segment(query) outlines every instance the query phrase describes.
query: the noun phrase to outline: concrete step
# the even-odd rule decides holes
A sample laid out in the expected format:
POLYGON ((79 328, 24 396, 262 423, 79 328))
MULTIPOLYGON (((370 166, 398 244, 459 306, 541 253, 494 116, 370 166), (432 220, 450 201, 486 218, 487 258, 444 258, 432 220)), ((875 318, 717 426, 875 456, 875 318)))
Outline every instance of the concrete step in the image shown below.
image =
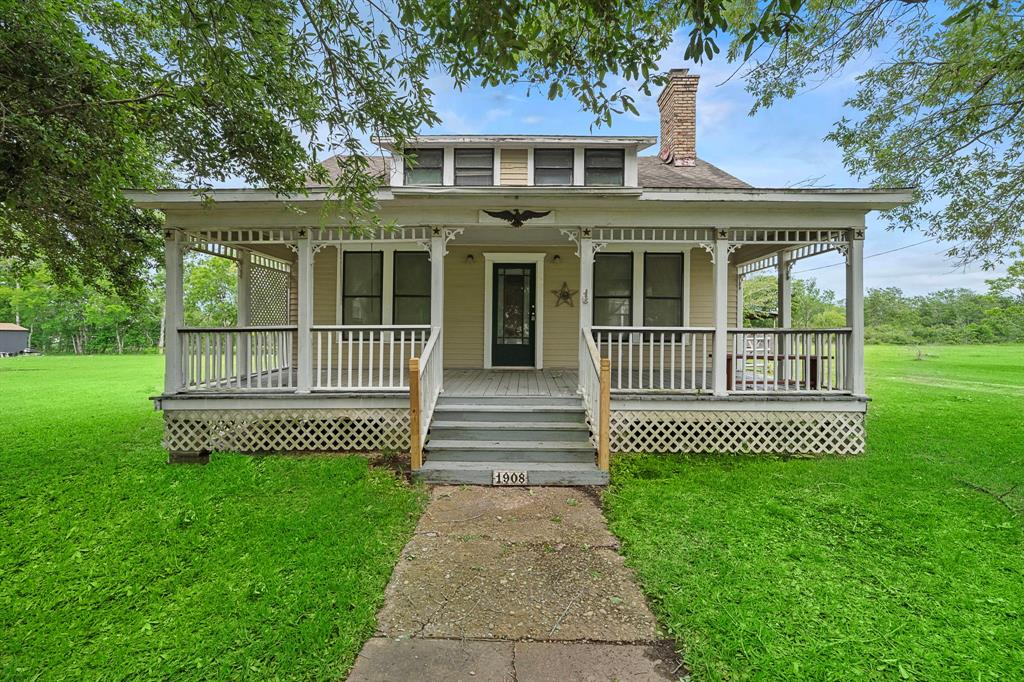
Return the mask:
POLYGON ((516 421, 452 421, 433 419, 430 428, 430 439, 492 441, 510 440, 527 441, 589 441, 589 430, 586 424, 581 422, 566 423, 535 421, 520 422, 516 421))
POLYGON ((426 460, 432 462, 472 461, 479 462, 483 461, 500 462, 513 466, 518 463, 554 462, 594 463, 595 459, 595 450, 591 442, 563 441, 525 441, 495 440, 491 441, 446 439, 432 439, 426 445, 426 460))
POLYGON ((517 466, 502 462, 491 461, 471 462, 432 462, 428 461, 415 473, 416 477, 428 483, 491 485, 493 471, 524 470, 528 472, 528 485, 570 486, 585 485, 606 485, 608 481, 608 473, 598 469, 595 464, 569 463, 535 463, 517 466))
POLYGON ((452 402, 443 404, 439 403, 434 409, 433 420, 451 421, 512 422, 542 422, 583 423, 585 419, 585 411, 581 405, 479 405, 452 402))
POLYGON ((577 396, 493 396, 463 395, 445 392, 439 397, 438 405, 453 403, 480 405, 495 405, 510 409, 525 406, 549 405, 554 406, 582 406, 582 399, 577 396))

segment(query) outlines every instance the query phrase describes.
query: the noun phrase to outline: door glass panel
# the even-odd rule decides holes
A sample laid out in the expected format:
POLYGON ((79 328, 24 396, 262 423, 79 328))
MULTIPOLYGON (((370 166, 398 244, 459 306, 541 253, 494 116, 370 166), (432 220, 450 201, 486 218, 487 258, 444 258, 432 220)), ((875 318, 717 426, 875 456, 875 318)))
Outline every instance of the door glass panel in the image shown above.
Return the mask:
POLYGON ((529 303, 532 296, 530 272, 525 268, 503 268, 499 271, 498 284, 499 319, 497 341, 503 345, 524 345, 530 343, 529 303))

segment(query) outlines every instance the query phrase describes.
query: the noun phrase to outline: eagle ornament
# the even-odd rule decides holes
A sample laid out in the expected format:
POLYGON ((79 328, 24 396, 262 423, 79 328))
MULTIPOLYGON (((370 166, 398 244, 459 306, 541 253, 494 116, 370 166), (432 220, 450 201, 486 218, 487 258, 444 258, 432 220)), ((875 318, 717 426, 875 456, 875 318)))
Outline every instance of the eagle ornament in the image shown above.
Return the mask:
POLYGON ((529 210, 521 211, 518 209, 497 211, 485 210, 483 211, 490 216, 510 223, 511 227, 517 228, 522 227, 526 221, 536 218, 541 218, 550 214, 550 211, 533 211, 529 210))

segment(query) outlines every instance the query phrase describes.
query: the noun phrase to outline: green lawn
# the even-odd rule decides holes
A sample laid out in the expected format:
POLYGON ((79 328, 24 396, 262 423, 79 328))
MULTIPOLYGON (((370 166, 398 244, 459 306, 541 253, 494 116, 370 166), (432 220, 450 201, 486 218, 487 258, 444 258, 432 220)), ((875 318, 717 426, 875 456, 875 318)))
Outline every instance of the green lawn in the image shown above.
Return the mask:
POLYGON ((0 679, 225 678, 338 678, 349 668, 364 640, 372 634, 383 591, 399 551, 410 535, 423 503, 422 494, 385 471, 371 470, 363 458, 261 458, 216 454, 208 466, 169 466, 160 447, 161 421, 146 398, 159 391, 162 359, 151 357, 19 358, 0 361, 0 679))
POLYGON ((634 457, 617 459, 606 504, 611 525, 668 631, 679 640, 696 679, 1024 679, 1024 347, 927 347, 919 360, 915 349, 878 347, 868 349, 869 447, 865 457, 801 460, 731 457, 634 457), (991 494, 969 487, 973 485, 1001 494, 1019 486, 1002 500, 1023 514, 1015 515, 991 494))

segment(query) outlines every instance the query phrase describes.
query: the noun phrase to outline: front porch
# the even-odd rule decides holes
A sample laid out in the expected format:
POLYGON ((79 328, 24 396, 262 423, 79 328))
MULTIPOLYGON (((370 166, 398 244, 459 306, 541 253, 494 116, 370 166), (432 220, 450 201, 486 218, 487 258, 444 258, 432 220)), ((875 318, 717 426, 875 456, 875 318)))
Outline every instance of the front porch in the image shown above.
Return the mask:
POLYGON ((568 228, 522 229, 512 253, 506 228, 476 227, 464 245, 455 246, 468 228, 406 227, 366 234, 308 227, 275 230, 175 229, 167 231, 168 321, 166 389, 159 399, 167 424, 166 447, 173 452, 199 452, 217 448, 244 450, 410 450, 414 469, 423 463, 439 398, 508 398, 511 409, 524 397, 579 400, 597 465, 605 470, 611 452, 860 452, 863 447, 863 396, 861 283, 862 231, 856 229, 568 228), (789 284, 793 262, 829 251, 843 253, 847 262, 847 327, 826 329, 792 329, 789 284), (184 325, 181 258, 188 249, 236 261, 238 268, 238 326, 223 328, 184 325), (742 326, 742 280, 746 274, 775 267, 779 280, 779 328, 753 329, 742 326), (645 309, 663 303, 665 286, 651 293, 646 267, 653 254, 679 266, 675 326, 653 326, 645 309), (595 260, 600 252, 622 254, 632 273, 611 310, 624 325, 596 324, 595 299, 608 310, 608 287, 596 280, 595 260), (426 323, 394 324, 414 296, 399 299, 411 285, 400 281, 418 253, 430 259, 420 297, 426 323), (347 290, 357 262, 379 262, 385 271, 377 286, 360 274, 358 289, 347 290), (523 352, 502 354, 527 366, 513 369, 496 368, 500 340, 523 352), (345 324, 348 315, 372 310, 384 324, 345 324), (372 256, 349 261, 349 252, 372 256))

